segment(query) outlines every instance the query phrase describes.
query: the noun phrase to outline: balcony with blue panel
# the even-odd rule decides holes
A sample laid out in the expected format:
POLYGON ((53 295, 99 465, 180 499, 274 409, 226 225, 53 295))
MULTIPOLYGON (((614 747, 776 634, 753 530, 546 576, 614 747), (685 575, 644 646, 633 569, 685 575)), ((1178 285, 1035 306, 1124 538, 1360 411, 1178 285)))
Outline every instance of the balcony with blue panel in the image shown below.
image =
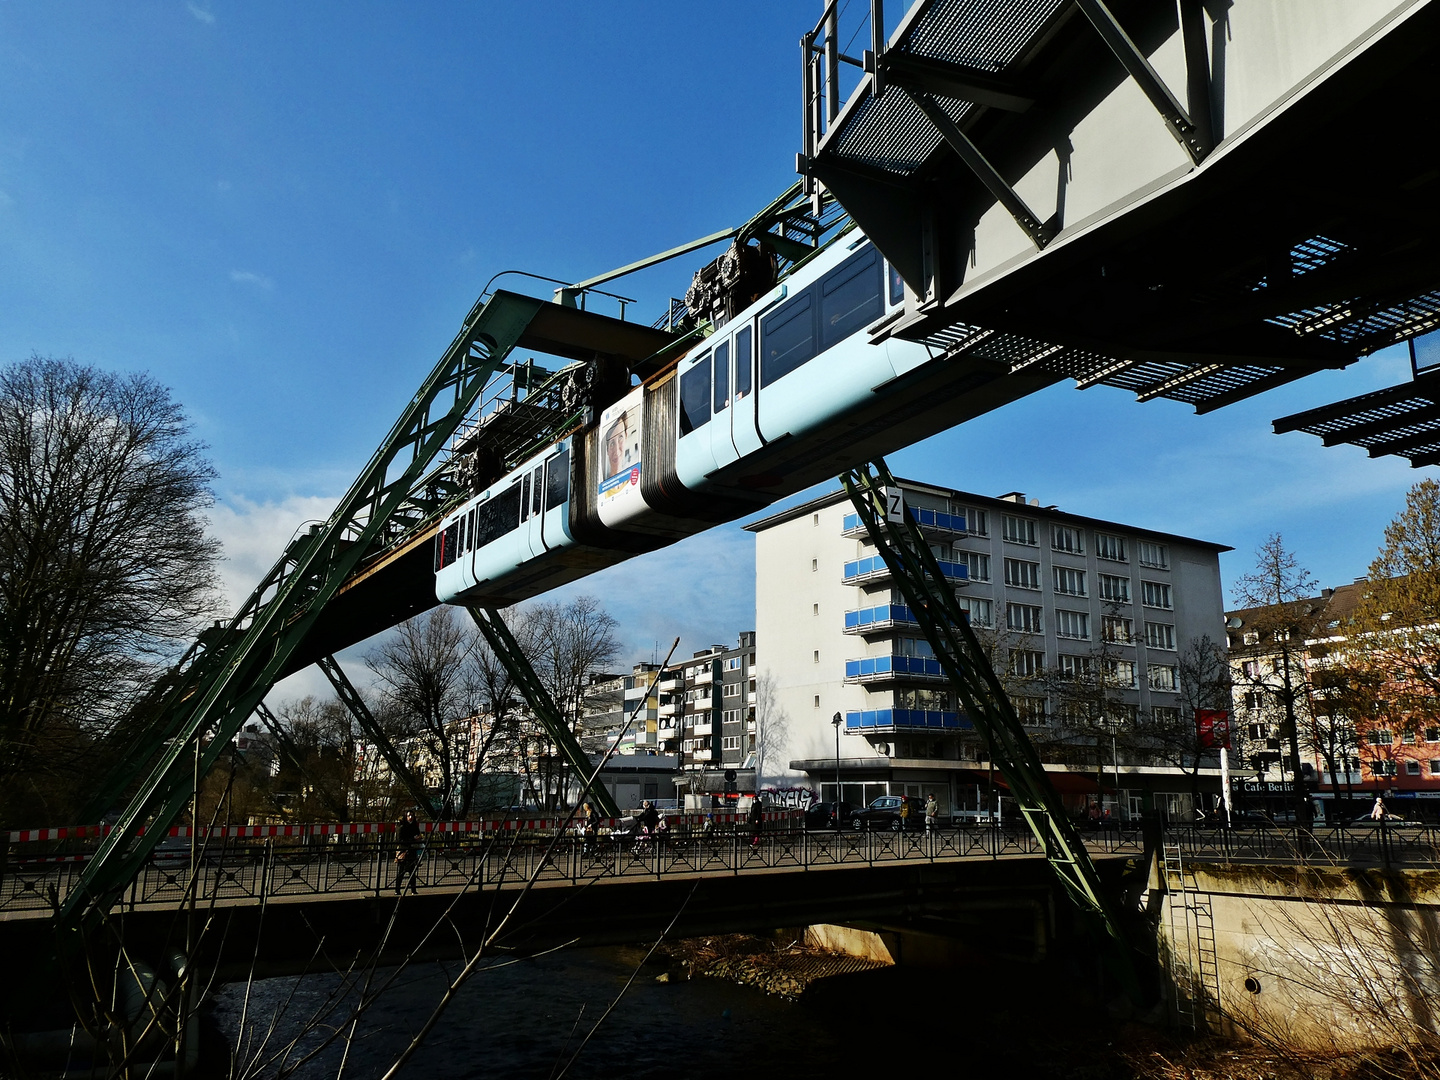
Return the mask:
MULTIPOLYGON (((966 519, 964 515, 955 515, 942 511, 907 506, 907 511, 925 534, 951 537, 966 534, 966 519)), ((843 517, 842 535, 854 538, 864 538, 867 534, 867 529, 858 514, 848 514, 843 517)))
MULTIPOLYGON (((890 571, 881 556, 876 555, 844 563, 843 583, 849 585, 857 585, 884 580, 890 577, 890 571)), ((938 565, 943 577, 949 582, 966 582, 968 578, 968 567, 964 564, 939 560, 938 565)))
POLYGON ((873 710, 849 711, 844 715, 847 734, 873 734, 907 732, 931 732, 971 730, 973 725, 966 715, 960 712, 892 708, 873 710))
POLYGON ((919 624, 909 606, 902 604, 883 604, 868 608, 846 611, 844 618, 844 634, 863 635, 883 632, 898 628, 919 629, 919 624))
POLYGON ((938 659, 931 657, 908 656, 892 654, 846 661, 845 682, 864 684, 899 680, 912 681, 942 681, 946 679, 938 659))

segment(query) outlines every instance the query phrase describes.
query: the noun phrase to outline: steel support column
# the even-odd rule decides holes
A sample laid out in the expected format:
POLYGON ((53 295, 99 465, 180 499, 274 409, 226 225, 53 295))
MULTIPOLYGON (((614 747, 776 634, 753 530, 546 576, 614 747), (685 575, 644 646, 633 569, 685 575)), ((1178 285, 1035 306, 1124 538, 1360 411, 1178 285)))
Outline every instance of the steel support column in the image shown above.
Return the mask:
POLYGON ((330 682, 338 697, 354 718, 365 734, 375 745, 394 775, 399 779, 419 808, 434 821, 439 809, 430 794, 376 720, 361 696, 332 656, 326 656, 318 659, 317 664, 330 682))
POLYGON ((918 526, 901 502, 898 487, 882 459, 842 475, 840 479, 973 724, 985 740, 994 765, 1009 786, 1031 831, 1044 848, 1047 860, 1077 907, 1098 919, 1117 946, 1118 972, 1128 993, 1139 993, 1129 943, 1116 911, 1103 892, 1100 880, 1083 842, 1047 776, 1040 758, 1026 733, 951 587, 946 581, 918 526))

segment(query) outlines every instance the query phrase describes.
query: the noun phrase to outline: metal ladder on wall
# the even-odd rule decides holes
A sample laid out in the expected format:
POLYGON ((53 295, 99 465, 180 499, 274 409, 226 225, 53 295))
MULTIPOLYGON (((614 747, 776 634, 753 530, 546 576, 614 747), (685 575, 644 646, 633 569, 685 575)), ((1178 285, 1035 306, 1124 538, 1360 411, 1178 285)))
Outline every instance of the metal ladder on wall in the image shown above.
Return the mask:
POLYGON ((1175 1005, 1178 1023, 1196 1030, 1218 1031, 1221 1019, 1219 974, 1213 915, 1208 896, 1196 887, 1192 874, 1186 869, 1180 845, 1167 843, 1163 845, 1162 862, 1170 933, 1169 970, 1176 992, 1175 1005))

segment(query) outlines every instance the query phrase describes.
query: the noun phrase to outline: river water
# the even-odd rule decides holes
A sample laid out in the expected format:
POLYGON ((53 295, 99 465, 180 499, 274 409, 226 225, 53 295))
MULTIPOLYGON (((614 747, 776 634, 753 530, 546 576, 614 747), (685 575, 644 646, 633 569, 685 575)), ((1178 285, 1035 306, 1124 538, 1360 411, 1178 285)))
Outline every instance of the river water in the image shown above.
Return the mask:
MULTIPOLYGON (((639 948, 565 951, 481 970, 463 987, 402 1075, 438 1080, 463 1077, 548 1078, 564 1075, 577 1078, 718 1078, 750 1073, 843 1077, 890 1074, 988 1076, 1108 1080, 1135 1076, 1134 1070, 1114 1056, 1112 1032, 1086 1022, 1067 1028, 1061 1011, 1037 1006, 1047 994, 1024 995, 1023 982, 997 992, 998 981, 977 972, 920 975, 894 968, 822 979, 797 1004, 715 978, 659 983, 660 967, 643 966, 628 991, 623 989, 644 956, 639 948), (620 1003, 582 1049, 585 1035, 617 997, 620 1003)), ((337 993, 338 977, 261 980, 251 990, 244 1034, 240 1025, 245 986, 229 984, 216 994, 210 1018, 207 1074, 224 1075, 220 1036, 246 1060, 267 1062, 252 1075, 277 1075, 279 1065, 300 1062, 297 1078, 381 1077, 424 1022, 456 968, 432 963, 376 973, 393 981, 361 1020, 347 1055, 342 1039, 320 1048, 354 999, 337 993), (298 1036, 297 1049, 282 1057, 281 1045, 298 1036)))

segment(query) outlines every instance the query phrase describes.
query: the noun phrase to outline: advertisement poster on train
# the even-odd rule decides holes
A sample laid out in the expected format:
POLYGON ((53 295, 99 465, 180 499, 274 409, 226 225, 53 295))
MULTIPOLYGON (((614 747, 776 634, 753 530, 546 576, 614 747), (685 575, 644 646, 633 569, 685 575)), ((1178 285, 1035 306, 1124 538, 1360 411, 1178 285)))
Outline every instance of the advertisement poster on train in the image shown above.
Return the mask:
POLYGON ((645 511, 640 486, 642 468, 641 451, 641 425, 643 413, 642 390, 638 386, 627 396, 603 411, 598 429, 600 465, 597 500, 600 519, 607 525, 620 524, 645 511))

